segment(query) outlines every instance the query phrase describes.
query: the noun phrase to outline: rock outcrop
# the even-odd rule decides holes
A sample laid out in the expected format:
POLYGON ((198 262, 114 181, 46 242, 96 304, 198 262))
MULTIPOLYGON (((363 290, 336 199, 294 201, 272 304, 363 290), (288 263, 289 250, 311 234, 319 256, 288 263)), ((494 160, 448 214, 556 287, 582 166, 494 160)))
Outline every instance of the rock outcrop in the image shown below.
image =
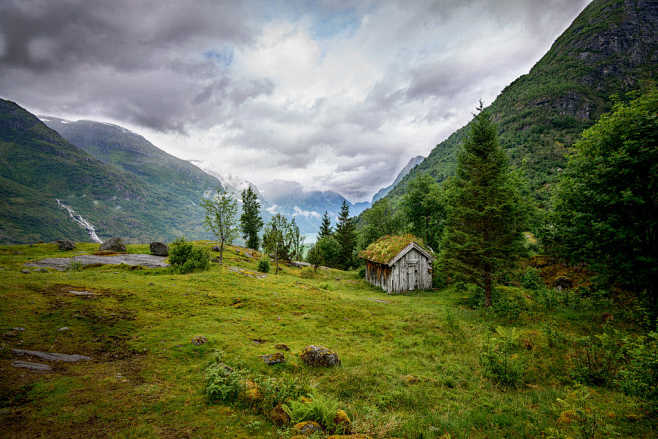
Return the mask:
POLYGON ((150 245, 150 252, 152 255, 161 256, 168 256, 168 246, 165 244, 161 242, 151 242, 150 245))
POLYGON ((127 250, 125 245, 119 237, 113 237, 106 241, 101 244, 99 248, 100 252, 101 251, 126 252, 127 250))

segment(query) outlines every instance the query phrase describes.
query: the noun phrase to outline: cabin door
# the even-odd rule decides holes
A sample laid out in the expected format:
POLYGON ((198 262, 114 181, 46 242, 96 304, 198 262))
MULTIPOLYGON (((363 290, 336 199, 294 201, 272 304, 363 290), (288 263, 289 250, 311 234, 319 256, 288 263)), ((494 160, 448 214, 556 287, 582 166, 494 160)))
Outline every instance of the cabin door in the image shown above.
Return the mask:
POLYGON ((408 274, 407 272, 408 288, 410 290, 414 290, 418 288, 418 260, 410 260, 407 265, 408 274))

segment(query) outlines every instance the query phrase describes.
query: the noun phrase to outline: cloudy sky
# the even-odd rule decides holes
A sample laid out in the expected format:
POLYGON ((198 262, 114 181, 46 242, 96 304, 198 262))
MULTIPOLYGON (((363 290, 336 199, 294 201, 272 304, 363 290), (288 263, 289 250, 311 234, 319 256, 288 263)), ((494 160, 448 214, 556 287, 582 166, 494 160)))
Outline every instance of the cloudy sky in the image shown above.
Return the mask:
POLYGON ((140 133, 157 146, 181 158, 208 161, 220 173, 240 176, 262 185, 271 180, 297 181, 310 189, 334 189, 354 201, 368 199, 377 189, 390 183, 411 156, 428 154, 432 147, 468 121, 479 98, 489 104, 506 85, 529 70, 585 6, 589 0, 372 0, 264 1, 0 0, 0 94, 39 114, 113 122, 140 133))

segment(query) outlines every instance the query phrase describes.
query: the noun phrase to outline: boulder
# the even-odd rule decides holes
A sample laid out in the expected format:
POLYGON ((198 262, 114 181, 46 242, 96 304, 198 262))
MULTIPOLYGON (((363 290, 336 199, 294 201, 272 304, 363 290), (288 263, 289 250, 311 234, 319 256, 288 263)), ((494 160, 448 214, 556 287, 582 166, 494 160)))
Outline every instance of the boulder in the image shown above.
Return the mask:
POLYGON ((310 435, 317 432, 322 432, 322 427, 317 422, 313 421, 305 421, 297 424, 293 427, 296 431, 305 435, 310 435))
POLYGON ((195 336, 192 340, 192 344, 197 345, 197 346, 200 345, 204 344, 207 342, 207 338, 204 336, 195 336))
POLYGON ((119 237, 113 237, 106 241, 101 244, 99 248, 100 252, 101 251, 126 252, 127 250, 125 245, 119 237))
POLYGON ((151 242, 150 245, 150 252, 152 255, 161 256, 168 256, 168 246, 165 244, 161 242, 151 242))
POLYGON ((289 347, 285 344, 276 344, 275 347, 277 350, 290 351, 290 347, 289 347))
POLYGON ((303 350, 300 356, 303 362, 308 365, 312 366, 331 367, 340 365, 340 361, 337 353, 332 351, 325 347, 321 346, 310 345, 303 350))
POLYGON ((283 353, 279 352, 277 352, 272 354, 262 355, 261 357, 266 364, 269 365, 273 365, 283 363, 285 362, 285 358, 283 353))
POLYGON ((336 413, 334 419, 334 423, 340 431, 346 432, 350 432, 351 421, 349 417, 345 411, 339 408, 336 413))
POLYGON ((275 425, 280 426, 287 425, 290 421, 290 417, 285 411, 279 402, 269 413, 269 418, 275 425))
POLYGON ((65 251, 69 251, 75 249, 76 247, 75 243, 72 241, 68 239, 64 239, 60 240, 57 240, 56 242, 58 246, 59 250, 65 251))

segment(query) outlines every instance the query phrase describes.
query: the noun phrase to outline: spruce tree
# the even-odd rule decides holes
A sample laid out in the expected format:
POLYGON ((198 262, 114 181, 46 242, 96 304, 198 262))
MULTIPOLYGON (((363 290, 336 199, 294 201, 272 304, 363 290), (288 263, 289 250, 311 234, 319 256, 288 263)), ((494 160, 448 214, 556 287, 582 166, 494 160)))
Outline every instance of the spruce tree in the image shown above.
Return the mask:
POLYGON ((343 202, 336 227, 336 231, 334 235, 340 247, 340 252, 341 268, 348 269, 352 266, 353 260, 353 254, 356 243, 356 235, 354 222, 349 215, 349 207, 344 199, 343 202))
POLYGON ((491 306, 493 286, 499 276, 517 260, 523 250, 523 232, 525 225, 525 213, 521 206, 519 195, 513 184, 506 155, 498 143, 496 129, 488 113, 483 111, 481 102, 469 133, 459 153, 456 174, 448 192, 448 209, 447 224, 441 244, 440 266, 449 275, 458 275, 482 288, 485 293, 485 306, 491 306))
POLYGON ((420 174, 408 183, 408 190, 402 201, 402 206, 411 227, 411 232, 418 237, 422 238, 426 244, 437 250, 445 220, 445 207, 443 203, 443 195, 438 184, 429 174, 420 174))
POLYGON ((263 225, 263 221, 260 212, 260 203, 256 194, 251 187, 249 187, 242 191, 242 213, 240 220, 242 235, 247 247, 258 250, 260 242, 259 233, 263 225))
POLYGON ((329 217, 327 211, 325 211, 323 216, 318 238, 319 239, 331 236, 333 233, 333 231, 331 226, 331 222, 329 217))

